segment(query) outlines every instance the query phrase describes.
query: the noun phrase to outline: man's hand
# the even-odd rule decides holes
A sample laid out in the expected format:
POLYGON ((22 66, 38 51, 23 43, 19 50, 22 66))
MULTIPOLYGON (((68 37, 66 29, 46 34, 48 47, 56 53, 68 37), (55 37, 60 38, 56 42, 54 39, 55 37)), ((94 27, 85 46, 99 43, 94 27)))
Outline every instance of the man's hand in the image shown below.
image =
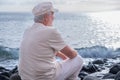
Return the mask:
POLYGON ((68 46, 65 47, 61 50, 59 51, 61 52, 66 56, 71 59, 72 59, 78 55, 77 51, 76 51, 70 47, 68 46))
POLYGON ((61 52, 60 51, 56 53, 56 57, 57 56, 64 60, 68 59, 68 57, 61 52))

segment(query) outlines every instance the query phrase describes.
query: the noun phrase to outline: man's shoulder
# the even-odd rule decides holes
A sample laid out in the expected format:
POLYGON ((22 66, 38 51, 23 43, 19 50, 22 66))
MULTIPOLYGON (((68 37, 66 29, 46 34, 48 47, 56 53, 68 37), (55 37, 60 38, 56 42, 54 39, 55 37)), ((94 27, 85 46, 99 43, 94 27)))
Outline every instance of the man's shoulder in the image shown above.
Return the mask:
POLYGON ((57 29, 53 27, 48 27, 46 30, 49 32, 53 33, 57 32, 57 29))

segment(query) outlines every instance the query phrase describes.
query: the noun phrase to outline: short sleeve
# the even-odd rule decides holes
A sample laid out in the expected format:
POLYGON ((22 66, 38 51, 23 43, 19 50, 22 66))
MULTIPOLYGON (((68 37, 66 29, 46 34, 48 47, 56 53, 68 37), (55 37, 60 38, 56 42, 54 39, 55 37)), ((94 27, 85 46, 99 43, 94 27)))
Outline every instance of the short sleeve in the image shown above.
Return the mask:
POLYGON ((62 49, 66 46, 66 44, 60 34, 56 29, 53 29, 48 42, 51 48, 52 48, 56 51, 60 51, 62 49))

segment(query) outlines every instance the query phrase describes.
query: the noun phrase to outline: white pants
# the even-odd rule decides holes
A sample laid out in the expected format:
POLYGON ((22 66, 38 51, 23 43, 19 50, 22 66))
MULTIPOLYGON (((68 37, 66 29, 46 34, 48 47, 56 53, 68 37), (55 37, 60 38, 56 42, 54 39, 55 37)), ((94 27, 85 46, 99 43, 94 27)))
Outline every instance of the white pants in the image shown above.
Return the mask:
POLYGON ((79 80, 78 77, 78 75, 80 71, 81 70, 83 65, 83 61, 81 57, 82 56, 77 55, 79 56, 74 57, 76 58, 61 61, 57 61, 56 64, 57 62, 57 69, 56 73, 55 80, 79 80))

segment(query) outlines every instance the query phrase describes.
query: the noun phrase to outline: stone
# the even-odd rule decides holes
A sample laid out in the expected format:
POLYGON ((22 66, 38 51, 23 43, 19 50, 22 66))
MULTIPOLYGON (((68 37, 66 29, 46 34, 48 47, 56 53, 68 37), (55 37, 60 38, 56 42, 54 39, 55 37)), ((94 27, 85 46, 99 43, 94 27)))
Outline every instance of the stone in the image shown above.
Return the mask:
POLYGON ((0 66, 0 80, 21 80, 20 76, 18 74, 17 65, 14 69, 10 70, 9 70, 5 68, 0 66))
POLYGON ((89 75, 88 74, 87 72, 83 71, 81 71, 78 76, 80 78, 83 80, 85 76, 89 75))
POLYGON ((98 59, 96 60, 95 60, 91 63, 96 64, 104 64, 104 61, 102 59, 98 59))
POLYGON ((18 67, 16 65, 14 69, 13 67, 13 69, 9 71, 10 75, 11 75, 18 72, 18 67))
POLYGON ((110 68, 110 69, 109 73, 116 74, 120 71, 120 64, 119 63, 114 65, 112 66, 114 67, 110 68))
POLYGON ((0 66, 0 72, 9 71, 10 71, 10 70, 3 68, 5 67, 0 66))
POLYGON ((102 80, 98 78, 93 76, 87 76, 82 80, 102 80))
POLYGON ((21 80, 21 77, 17 74, 19 73, 15 73, 10 76, 10 80, 21 80))
POLYGON ((120 71, 116 74, 115 79, 116 80, 120 80, 120 71))
POLYGON ((0 80, 9 80, 9 77, 2 75, 0 75, 0 80))
POLYGON ((91 63, 87 64, 89 65, 84 65, 82 69, 84 71, 89 73, 93 73, 99 71, 100 71, 98 67, 95 65, 91 63))
POLYGON ((0 73, 0 75, 4 75, 5 76, 10 77, 10 76, 9 72, 5 71, 5 72, 0 73))
POLYGON ((104 75, 102 79, 114 79, 116 75, 111 73, 108 73, 104 75))

